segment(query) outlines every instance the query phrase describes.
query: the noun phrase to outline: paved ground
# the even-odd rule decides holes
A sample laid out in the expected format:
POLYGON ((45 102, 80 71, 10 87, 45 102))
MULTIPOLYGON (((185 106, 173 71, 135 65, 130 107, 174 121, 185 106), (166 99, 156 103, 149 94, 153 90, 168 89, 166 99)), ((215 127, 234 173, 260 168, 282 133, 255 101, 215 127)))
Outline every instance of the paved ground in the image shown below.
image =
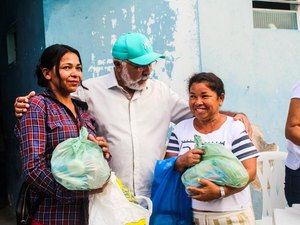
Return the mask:
POLYGON ((13 209, 9 207, 4 207, 6 208, 1 208, 0 211, 0 225, 15 225, 16 223, 15 215, 13 209))

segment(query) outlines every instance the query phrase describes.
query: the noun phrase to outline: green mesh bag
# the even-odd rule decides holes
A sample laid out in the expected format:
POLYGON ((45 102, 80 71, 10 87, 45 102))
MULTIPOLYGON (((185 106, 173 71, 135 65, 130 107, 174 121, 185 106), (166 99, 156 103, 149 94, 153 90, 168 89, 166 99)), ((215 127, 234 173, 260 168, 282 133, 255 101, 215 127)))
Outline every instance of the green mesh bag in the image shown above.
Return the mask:
POLYGON ((87 139, 88 135, 88 130, 83 126, 80 131, 79 137, 75 138, 70 138, 62 142, 54 149, 51 160, 51 170, 53 175, 57 182, 64 186, 66 188, 70 190, 86 190, 97 189, 103 186, 110 176, 111 171, 108 164, 107 160, 104 158, 102 150, 98 145, 91 141, 87 139))
POLYGON ((198 179, 206 179, 211 181, 221 186, 242 187, 246 185, 249 179, 248 173, 243 165, 236 157, 233 153, 224 146, 220 144, 214 143, 203 143, 199 135, 194 135, 195 141, 195 148, 201 149, 205 151, 205 155, 202 155, 201 162, 189 168, 183 173, 181 178, 183 183, 186 187, 191 186, 201 188, 201 184, 198 183, 198 179))

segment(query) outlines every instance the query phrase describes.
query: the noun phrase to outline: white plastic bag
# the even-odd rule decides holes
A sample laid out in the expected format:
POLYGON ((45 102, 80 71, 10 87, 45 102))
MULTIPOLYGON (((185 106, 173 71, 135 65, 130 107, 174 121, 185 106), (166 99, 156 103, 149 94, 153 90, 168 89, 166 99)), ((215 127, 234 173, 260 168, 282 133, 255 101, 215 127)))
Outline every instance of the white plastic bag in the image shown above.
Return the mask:
POLYGON ((110 179, 108 183, 103 192, 98 194, 90 195, 89 200, 89 225, 148 225, 149 221, 152 211, 152 203, 150 199, 146 197, 142 196, 135 196, 136 200, 142 199, 146 200, 148 205, 148 209, 145 208, 138 204, 131 202, 126 198, 116 180, 115 174, 112 171, 110 179))

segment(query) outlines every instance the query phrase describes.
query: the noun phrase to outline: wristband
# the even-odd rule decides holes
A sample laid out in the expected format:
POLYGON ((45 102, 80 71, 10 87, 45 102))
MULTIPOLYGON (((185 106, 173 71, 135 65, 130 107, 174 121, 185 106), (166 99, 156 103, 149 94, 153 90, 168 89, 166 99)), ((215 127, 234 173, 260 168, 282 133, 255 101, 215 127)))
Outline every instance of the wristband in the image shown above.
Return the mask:
POLYGON ((220 198, 218 199, 221 199, 225 197, 225 191, 223 186, 219 186, 220 194, 220 198))

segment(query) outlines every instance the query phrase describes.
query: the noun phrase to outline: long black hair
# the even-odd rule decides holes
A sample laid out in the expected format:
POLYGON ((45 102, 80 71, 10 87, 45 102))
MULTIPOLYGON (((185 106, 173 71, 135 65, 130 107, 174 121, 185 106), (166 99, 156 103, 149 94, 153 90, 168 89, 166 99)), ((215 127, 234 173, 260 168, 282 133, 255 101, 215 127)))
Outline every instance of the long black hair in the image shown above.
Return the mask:
POLYGON ((56 67, 56 73, 59 77, 59 67, 61 58, 66 54, 66 53, 71 52, 77 55, 81 65, 82 63, 79 51, 67 45, 59 44, 55 44, 46 48, 41 55, 39 62, 39 63, 36 67, 36 69, 35 73, 37 77, 38 81, 38 85, 42 87, 47 87, 48 85, 48 80, 46 80, 42 72, 43 68, 48 68, 46 69, 51 70, 55 65, 56 67))

